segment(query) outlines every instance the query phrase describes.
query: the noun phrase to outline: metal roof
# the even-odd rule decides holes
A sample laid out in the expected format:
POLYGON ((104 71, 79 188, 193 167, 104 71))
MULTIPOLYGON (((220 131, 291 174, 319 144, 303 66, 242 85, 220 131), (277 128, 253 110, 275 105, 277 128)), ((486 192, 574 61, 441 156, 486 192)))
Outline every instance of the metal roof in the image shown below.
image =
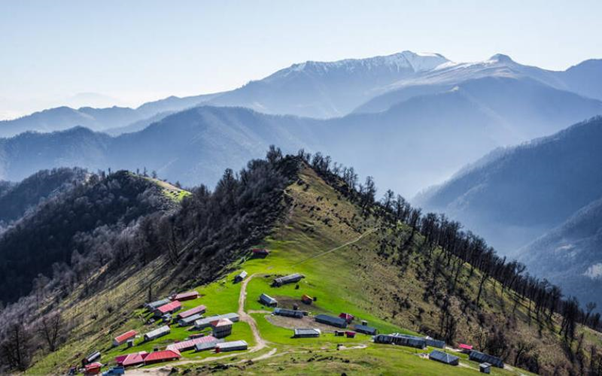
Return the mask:
POLYGON ((146 306, 151 309, 155 309, 156 308, 164 305, 169 303, 170 301, 170 300, 166 298, 164 299, 158 300, 153 302, 147 303, 146 306))
POLYGON ((362 333, 367 334, 374 335, 377 333, 377 329, 369 326, 356 324, 355 327, 354 325, 356 331, 362 333))
POLYGON ((218 343, 222 343, 225 341, 222 339, 215 339, 212 341, 203 342, 195 344, 195 351, 202 351, 212 349, 216 347, 218 343))
POLYGON ((159 336, 164 335, 168 333, 170 333, 170 327, 166 325, 160 327, 145 334, 145 337, 151 338, 155 338, 159 336))
POLYGON ((196 291, 187 291, 189 292, 180 293, 175 295, 173 299, 174 300, 186 299, 195 298, 199 296, 199 293, 196 291))
POLYGON ((485 362, 495 366, 499 368, 503 368, 504 367, 504 363, 503 362, 500 358, 476 351, 472 350, 469 356, 469 359, 473 361, 477 361, 482 363, 485 362))
POLYGON ((181 355, 179 351, 174 349, 172 349, 168 350, 156 351, 149 354, 144 359, 145 363, 150 362, 152 362, 170 360, 177 358, 177 359, 181 358, 181 355))
POLYGON ((234 350, 239 349, 246 349, 248 346, 247 342, 243 340, 239 340, 237 341, 225 342, 217 344, 215 348, 219 348, 222 351, 234 350))
POLYGON ((117 343, 122 343, 129 339, 134 337, 138 334, 137 331, 133 330, 130 330, 114 338, 114 342, 117 343))
POLYGON ((304 317, 304 315, 303 311, 294 310, 278 308, 275 308, 273 313, 276 315, 284 316, 289 317, 300 318, 304 317))
POLYGON ((322 332, 318 329, 308 328, 296 328, 298 329, 294 329, 294 332, 295 336, 311 335, 315 335, 319 336, 321 333, 322 332))
POLYGON ((176 316, 183 319, 193 315, 200 314, 204 313, 206 310, 206 306, 202 305, 198 306, 182 312, 176 316))
POLYGON ((346 328, 347 326, 347 322, 345 319, 337 317, 321 314, 316 316, 315 315, 315 320, 318 322, 325 324, 342 328, 346 328))
POLYGON ((198 320, 194 323, 197 328, 202 329, 211 326, 211 322, 221 319, 227 318, 228 319, 233 322, 238 322, 239 320, 239 315, 235 313, 226 313, 228 314, 217 315, 204 318, 198 320))
POLYGON ((433 360, 447 364, 454 365, 458 365, 459 363, 459 357, 437 350, 433 350, 429 355, 429 359, 433 360))
POLYGON ((217 341, 216 337, 210 336, 206 336, 204 337, 200 337, 168 345, 166 349, 171 350, 185 351, 194 348, 197 344, 204 343, 208 343, 217 341))
POLYGON ((263 303, 268 304, 277 304, 277 300, 271 297, 264 293, 263 292, 260 296, 259 300, 263 303))
POLYGON ((178 323, 181 326, 186 326, 191 325, 197 320, 202 319, 202 315, 200 314, 196 314, 179 320, 178 323))
POLYGON ((181 308, 181 303, 176 300, 174 301, 156 308, 157 311, 161 313, 167 313, 172 312, 181 308))
POLYGON ((248 275, 246 271, 243 270, 243 271, 236 276, 241 279, 247 278, 245 277, 248 275))
POLYGON ((276 278, 274 281, 275 284, 283 284, 290 283, 298 281, 304 277, 303 275, 298 273, 293 274, 282 277, 276 278))
POLYGON ((445 348, 446 344, 445 341, 439 340, 438 340, 428 337, 425 338, 427 346, 441 348, 445 348))

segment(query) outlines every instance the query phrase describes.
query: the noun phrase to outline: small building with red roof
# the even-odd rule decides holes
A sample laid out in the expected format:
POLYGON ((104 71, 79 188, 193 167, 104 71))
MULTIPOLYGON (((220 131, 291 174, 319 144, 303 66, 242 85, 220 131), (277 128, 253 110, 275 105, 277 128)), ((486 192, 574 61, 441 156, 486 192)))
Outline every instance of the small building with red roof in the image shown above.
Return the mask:
POLYGON ((130 339, 134 338, 138 333, 138 332, 134 330, 130 330, 114 338, 113 342, 113 346, 118 346, 126 342, 130 339))
POLYGON ((175 349, 168 349, 160 351, 156 351, 149 354, 144 358, 144 363, 145 365, 162 362, 172 361, 180 359, 181 355, 179 351, 175 349))
POLYGON ((148 354, 146 351, 140 351, 140 352, 123 355, 119 356, 115 358, 115 362, 119 365, 125 367, 138 365, 144 363, 144 360, 148 354))
POLYGON ((180 301, 176 300, 155 309, 155 316, 162 316, 166 314, 171 314, 181 309, 182 307, 180 301))
POLYGON ((345 319, 349 325, 354 319, 354 316, 350 314, 346 313, 341 313, 339 316, 339 318, 345 319))
POLYGON ((196 291, 188 291, 190 292, 179 293, 172 297, 172 300, 177 301, 182 301, 193 300, 199 298, 200 294, 196 291))
POLYGON ((268 249, 254 248, 255 249, 251 249, 251 250, 253 257, 260 258, 264 258, 268 256, 270 252, 268 249))
POLYGON ((463 344, 459 344, 458 348, 464 353, 469 353, 473 350, 473 346, 471 345, 463 344))
POLYGON ((193 308, 179 313, 176 317, 178 319, 182 319, 198 314, 204 314, 206 311, 206 306, 202 305, 193 308))
POLYGON ((224 318, 212 322, 211 324, 213 328, 213 336, 216 338, 223 338, 228 336, 231 335, 232 331, 232 325, 233 325, 232 321, 226 318, 224 318))
POLYGON ((85 369, 84 374, 85 375, 93 375, 98 374, 101 372, 102 364, 98 362, 94 362, 94 363, 87 364, 84 368, 85 369))
POLYGON ((171 350, 175 349, 181 352, 190 350, 194 348, 198 344, 203 343, 216 342, 218 339, 210 335, 208 336, 200 337, 187 340, 168 345, 166 349, 171 350))

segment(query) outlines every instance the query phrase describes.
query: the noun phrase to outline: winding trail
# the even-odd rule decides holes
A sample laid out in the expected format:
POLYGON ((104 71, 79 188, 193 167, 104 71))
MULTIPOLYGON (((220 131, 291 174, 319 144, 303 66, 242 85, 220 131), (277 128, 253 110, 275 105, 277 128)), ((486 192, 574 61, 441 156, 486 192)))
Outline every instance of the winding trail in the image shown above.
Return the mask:
POLYGON ((366 231, 356 238, 341 245, 313 256, 309 257, 294 264, 292 265, 294 266, 302 264, 310 260, 321 257, 325 255, 336 251, 343 248, 360 241, 362 238, 375 232, 380 228, 376 227, 366 231))
MULTIPOLYGON (((264 349, 269 348, 268 343, 261 335, 254 318, 245 311, 245 304, 247 296, 247 289, 248 283, 255 277, 259 275, 257 273, 250 276, 241 282, 241 287, 238 302, 238 309, 237 313, 240 317, 240 321, 247 323, 251 329, 256 344, 249 349, 248 353, 257 352, 264 349)), ((149 376, 169 374, 174 366, 196 363, 198 364, 235 357, 240 354, 237 353, 220 356, 210 357, 198 360, 184 360, 171 363, 167 365, 155 368, 143 369, 132 369, 127 370, 127 375, 149 376)), ((317 258, 336 251, 359 241, 364 237, 375 232, 380 228, 376 227, 365 232, 358 237, 341 245, 305 259, 291 265, 294 266, 299 265, 309 260, 317 258)), ((271 358, 280 355, 292 352, 288 351, 277 355, 277 348, 272 348, 269 352, 252 359, 254 362, 271 358)), ((362 344, 357 346, 340 348, 340 350, 349 350, 364 349, 368 345, 362 344)), ((263 313, 268 311, 250 311, 250 313, 263 313)), ((237 363, 247 362, 249 360, 242 360, 237 363)))
POLYGON ((244 309, 247 293, 246 291, 248 283, 257 275, 253 274, 241 282, 241 288, 238 303, 239 307, 237 312, 242 322, 246 322, 251 328, 256 345, 251 348, 248 352, 255 352, 267 347, 267 342, 262 338, 257 326, 255 319, 247 313, 244 309))

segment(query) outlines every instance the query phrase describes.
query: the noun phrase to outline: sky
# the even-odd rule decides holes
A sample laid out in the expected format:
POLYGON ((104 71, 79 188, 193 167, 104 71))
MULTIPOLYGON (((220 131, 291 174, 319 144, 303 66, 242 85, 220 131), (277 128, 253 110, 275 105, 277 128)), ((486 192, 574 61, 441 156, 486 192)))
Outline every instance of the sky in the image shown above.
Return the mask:
POLYGON ((501 1, 435 1, 431 0, 395 1, 227 1, 111 1, 58 1, 1 0, 0 5, 0 119, 12 118, 37 110, 60 105, 81 106, 136 105, 171 95, 181 96, 215 92, 232 89, 295 63, 310 60, 326 61, 391 54, 405 50, 440 53, 454 61, 480 61, 498 53, 510 55, 517 62, 560 71, 589 58, 602 58, 602 34, 599 29, 599 16, 602 12, 602 1, 507 0, 501 1))

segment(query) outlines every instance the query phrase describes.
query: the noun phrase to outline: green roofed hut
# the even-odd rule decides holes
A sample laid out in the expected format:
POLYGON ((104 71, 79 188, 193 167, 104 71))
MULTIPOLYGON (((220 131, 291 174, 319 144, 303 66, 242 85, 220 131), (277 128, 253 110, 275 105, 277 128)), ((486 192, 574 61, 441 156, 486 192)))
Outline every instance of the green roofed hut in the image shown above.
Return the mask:
POLYGON ((455 366, 459 365, 459 357, 437 350, 433 350, 429 355, 429 359, 432 360, 446 364, 450 365, 455 366))

